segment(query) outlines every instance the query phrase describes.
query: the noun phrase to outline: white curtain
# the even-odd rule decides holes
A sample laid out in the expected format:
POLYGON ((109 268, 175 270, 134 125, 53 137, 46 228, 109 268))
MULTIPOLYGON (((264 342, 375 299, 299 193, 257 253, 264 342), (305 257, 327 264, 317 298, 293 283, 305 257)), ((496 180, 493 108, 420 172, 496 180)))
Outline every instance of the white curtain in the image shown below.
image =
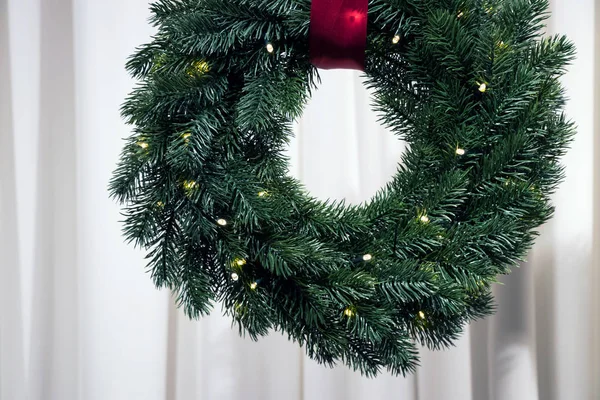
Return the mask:
MULTIPOLYGON (((202 321, 187 321, 166 291, 156 291, 144 268, 143 254, 124 244, 120 234, 119 207, 107 198, 107 183, 128 130, 119 116, 119 105, 134 84, 122 67, 134 47, 149 40, 148 0, 0 0, 0 400, 189 400, 194 399, 321 400, 396 399, 419 400, 600 400, 600 295, 599 253, 600 191, 600 139, 594 136, 600 125, 600 9, 594 0, 554 0, 549 32, 566 33, 577 45, 579 57, 564 80, 571 100, 567 110, 580 129, 567 158, 567 178, 555 197, 556 217, 545 226, 527 262, 495 288, 499 313, 470 327, 454 348, 441 352, 422 351, 422 365, 416 374, 405 378, 385 375, 371 381, 342 367, 329 370, 309 360, 296 345, 276 333, 255 343, 239 336, 218 310, 202 321)), ((403 145, 380 127, 356 72, 334 71, 323 74, 323 83, 298 125, 298 135, 291 148, 292 169, 316 196, 357 202, 367 199, 393 175, 403 145)))

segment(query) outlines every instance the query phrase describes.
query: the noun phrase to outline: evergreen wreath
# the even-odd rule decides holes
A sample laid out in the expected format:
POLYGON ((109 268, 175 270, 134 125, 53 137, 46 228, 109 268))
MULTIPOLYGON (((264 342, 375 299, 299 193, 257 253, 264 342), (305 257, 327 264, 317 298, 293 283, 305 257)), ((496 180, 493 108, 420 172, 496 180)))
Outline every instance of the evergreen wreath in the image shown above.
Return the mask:
POLYGON ((548 0, 370 0, 364 74, 383 124, 410 144, 393 179, 369 201, 359 206, 315 200, 289 172, 284 150, 292 134, 291 122, 299 116, 319 77, 309 58, 310 0, 157 0, 151 7, 157 32, 151 43, 139 48, 126 67, 140 82, 121 109, 133 128, 109 187, 112 196, 124 205, 124 234, 127 240, 148 250, 148 267, 156 286, 171 289, 190 318, 209 313, 214 302, 220 302, 242 332, 255 339, 277 329, 304 347, 309 357, 329 366, 340 361, 370 377, 385 369, 397 375, 412 372, 418 364, 418 343, 436 349, 451 345, 470 321, 493 313, 491 286, 499 274, 507 274, 525 255, 536 235, 535 229, 552 216, 550 197, 564 174, 559 163, 574 133, 573 124, 561 113, 566 100, 559 80, 575 51, 565 36, 542 37, 548 0))

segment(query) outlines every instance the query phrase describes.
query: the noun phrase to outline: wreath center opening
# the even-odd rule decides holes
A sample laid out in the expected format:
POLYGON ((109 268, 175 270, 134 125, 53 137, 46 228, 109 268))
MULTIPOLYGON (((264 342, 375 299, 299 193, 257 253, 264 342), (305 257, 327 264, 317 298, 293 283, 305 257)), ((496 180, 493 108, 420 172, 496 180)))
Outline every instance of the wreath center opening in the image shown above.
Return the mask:
POLYGON ((349 70, 319 70, 321 82, 304 109, 302 117, 296 122, 294 128, 295 136, 290 145, 288 154, 290 158, 290 174, 301 181, 313 196, 322 200, 344 200, 350 204, 358 204, 368 200, 392 178, 396 172, 401 155, 406 146, 404 142, 378 122, 379 116, 373 109, 373 97, 364 84, 363 73, 349 70))

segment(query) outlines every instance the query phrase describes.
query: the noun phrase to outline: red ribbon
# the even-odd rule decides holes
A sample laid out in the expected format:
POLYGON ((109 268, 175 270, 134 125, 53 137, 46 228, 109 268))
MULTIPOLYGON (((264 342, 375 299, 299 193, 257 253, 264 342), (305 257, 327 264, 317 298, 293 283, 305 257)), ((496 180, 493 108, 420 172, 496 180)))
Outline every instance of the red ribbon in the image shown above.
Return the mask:
POLYGON ((338 68, 364 70, 367 28, 368 0, 312 0, 310 26, 310 56, 312 64, 319 68, 326 69, 334 69, 338 68))

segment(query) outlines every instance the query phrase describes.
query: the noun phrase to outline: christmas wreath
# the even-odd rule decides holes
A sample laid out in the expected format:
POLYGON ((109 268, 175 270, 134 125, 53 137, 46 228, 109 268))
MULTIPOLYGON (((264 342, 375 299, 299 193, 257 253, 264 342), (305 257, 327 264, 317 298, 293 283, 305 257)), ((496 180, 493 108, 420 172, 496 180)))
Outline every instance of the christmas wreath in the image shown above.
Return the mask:
POLYGON ((384 368, 397 375, 413 371, 418 363, 418 343, 435 349, 452 344, 468 322, 494 312, 490 285, 522 260, 537 234, 534 230, 553 215, 549 197, 563 176, 559 162, 575 129, 562 113, 565 98, 559 80, 575 51, 566 37, 542 37, 548 4, 547 0, 370 0, 338 0, 159 0, 152 5, 152 22, 158 29, 151 43, 139 48, 126 67, 140 82, 121 109, 133 129, 110 185, 111 195, 124 204, 124 234, 127 239, 148 250, 148 266, 156 286, 171 288, 190 318, 209 313, 214 302, 220 302, 242 332, 255 339, 277 329, 305 347, 308 356, 326 365, 342 362, 372 377, 384 368), (371 200, 359 206, 315 200, 289 172, 284 150, 292 134, 291 127, 318 82, 317 66, 362 68, 383 123, 409 144, 394 178, 371 200))

